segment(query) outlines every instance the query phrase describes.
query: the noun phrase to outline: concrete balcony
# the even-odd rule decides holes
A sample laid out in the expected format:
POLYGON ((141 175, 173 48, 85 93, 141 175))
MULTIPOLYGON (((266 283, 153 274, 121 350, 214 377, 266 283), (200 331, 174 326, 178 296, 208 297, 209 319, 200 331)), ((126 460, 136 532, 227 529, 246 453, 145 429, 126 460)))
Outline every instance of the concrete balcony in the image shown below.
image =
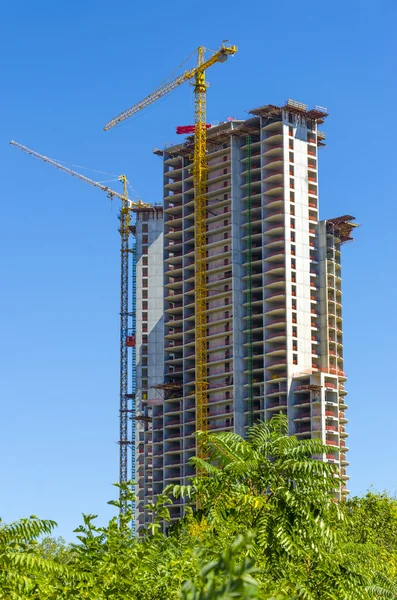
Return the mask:
MULTIPOLYGON (((284 233, 284 222, 280 224, 269 224, 271 225, 265 227, 263 232, 266 236, 270 236, 271 237, 267 237, 264 245, 266 246, 272 242, 274 242, 273 241, 272 237, 276 238, 280 238, 284 233)), ((284 237, 283 240, 284 242, 284 237)))
POLYGON ((274 121, 263 127, 262 126, 262 130, 265 132, 275 132, 279 133, 282 132, 283 128, 283 124, 281 120, 279 121, 274 121))
MULTIPOLYGON (((217 173, 217 171, 211 172, 213 173, 210 172, 207 179, 207 184, 208 188, 207 189, 212 192, 214 188, 212 186, 215 184, 220 184, 218 183, 225 181, 223 180, 229 181, 229 177, 231 173, 231 170, 229 166, 226 173, 223 173, 223 171, 217 173)), ((220 188, 215 188, 218 189, 220 188)))
POLYGON ((264 314, 266 324, 267 322, 284 315, 284 321, 285 319, 286 311, 286 307, 285 302, 273 303, 271 302, 267 303, 266 301, 266 311, 264 314))
POLYGON ((165 252, 166 256, 165 260, 164 262, 168 264, 174 264, 180 262, 181 265, 182 263, 183 254, 181 250, 177 251, 173 250, 175 249, 171 249, 165 252))
POLYGON ((208 430, 213 431, 221 431, 226 430, 233 429, 234 425, 233 422, 233 418, 232 418, 224 420, 218 421, 217 421, 213 423, 210 422, 208 425, 208 430))
MULTIPOLYGON (((309 396, 306 391, 306 394, 302 394, 300 397, 294 398, 294 404, 293 404, 295 407, 310 406, 311 402, 310 394, 309 396)), ((294 394, 298 393, 295 389, 294 394)))
MULTIPOLYGON (((254 154, 251 154, 250 162, 251 166, 251 170, 255 169, 260 168, 260 153, 258 152, 254 154)), ((241 174, 245 176, 247 174, 247 170, 246 166, 247 162, 247 158, 242 158, 244 159, 241 159, 242 170, 241 174)))
POLYGON ((281 398, 277 400, 276 399, 268 400, 267 399, 266 406, 266 410, 271 411, 276 411, 281 408, 286 408, 287 406, 287 399, 285 398, 281 398))
POLYGON ((350 463, 347 461, 346 454, 341 454, 340 457, 341 464, 345 466, 349 465, 350 463))
POLYGON ((283 263, 284 262, 285 252, 284 243, 282 243, 277 249, 273 249, 275 245, 266 252, 265 255, 264 259, 269 262, 279 262, 283 263))
POLYGON ((169 215, 175 216, 180 214, 182 209, 182 192, 177 194, 171 194, 164 197, 164 214, 169 215))
POLYGON ((278 342, 269 343, 266 340, 266 351, 264 354, 265 357, 276 357, 286 356, 287 348, 285 344, 285 342, 277 343, 278 342))
POLYGON ((305 425, 297 426, 294 435, 296 436, 300 436, 305 435, 309 433, 311 433, 311 428, 310 423, 309 425, 305 425))
POLYGON ((165 245, 164 250, 167 251, 177 251, 182 250, 182 234, 180 234, 180 241, 170 240, 169 240, 168 244, 165 245))
POLYGON ((275 317, 271 319, 270 318, 265 320, 265 329, 282 329, 283 333, 282 335, 283 335, 286 329, 286 319, 285 315, 280 315, 279 317, 275 317))
POLYGON ((263 178, 264 183, 271 185, 275 185, 277 183, 282 184, 284 177, 284 175, 283 170, 270 170, 265 172, 265 174, 263 178))
POLYGON ((283 207, 284 207, 284 198, 282 197, 276 197, 270 196, 266 198, 265 207, 265 209, 274 210, 279 209, 280 212, 283 207))
POLYGON ((273 148, 282 145, 283 140, 283 136, 282 132, 277 132, 267 136, 267 137, 262 140, 262 143, 266 149, 269 145, 273 148))
POLYGON ((181 431, 177 431, 175 432, 171 430, 171 432, 167 432, 167 430, 164 430, 164 442, 168 442, 168 440, 181 439, 185 436, 183 436, 182 428, 181 426, 181 431))
POLYGON ((182 407, 180 406, 178 413, 176 412, 172 415, 171 411, 167 411, 164 415, 164 427, 175 426, 182 426, 182 407))
POLYGON ((171 227, 175 228, 183 226, 182 225, 182 208, 180 204, 179 206, 171 208, 169 208, 169 212, 168 212, 164 222, 165 227, 171 227))
POLYGON ((280 373, 272 373, 270 377, 265 381, 266 385, 266 386, 271 384, 272 385, 278 383, 282 383, 287 381, 287 375, 285 370, 284 372, 280 373))
POLYGON ((165 323, 164 322, 164 327, 173 327, 178 328, 182 326, 183 322, 182 315, 180 312, 179 316, 177 313, 175 316, 171 310, 171 313, 166 316, 167 319, 165 323))
POLYGON ((285 213, 282 211, 274 212, 266 211, 263 221, 264 220, 265 223, 280 223, 284 224, 285 213))
POLYGON ((183 169, 181 165, 179 168, 169 169, 165 171, 164 172, 164 177, 171 179, 180 181, 182 179, 183 169))
POLYGON ((286 332, 285 330, 283 331, 276 331, 270 335, 266 336, 266 342, 278 342, 285 341, 286 339, 286 332))
MULTIPOLYGON (((275 248, 279 248, 279 251, 283 253, 284 255, 285 251, 284 249, 285 247, 285 238, 284 236, 274 237, 267 236, 267 240, 263 247, 270 252, 275 248)), ((268 233, 268 231, 265 232, 268 233)))
POLYGON ((165 185, 164 184, 164 189, 171 191, 173 191, 175 193, 181 193, 182 191, 182 184, 181 179, 177 179, 173 181, 171 181, 165 185))
POLYGON ((182 240, 182 227, 180 227, 168 226, 166 231, 165 232, 165 237, 168 238, 177 239, 179 236, 182 240))
POLYGON ((267 159, 274 158, 278 157, 278 158, 282 159, 283 155, 283 145, 284 144, 280 143, 279 144, 270 146, 269 144, 264 145, 263 150, 263 156, 267 159))
POLYGON ((269 196, 280 196, 284 191, 284 187, 282 183, 271 185, 269 181, 269 184, 267 188, 264 192, 264 195, 269 196))
POLYGON ((274 277, 267 277, 264 284, 264 287, 266 291, 271 291, 275 293, 277 292, 277 294, 284 295, 285 291, 285 282, 284 278, 274 277))
POLYGON ((208 159, 208 166, 207 168, 209 173, 215 170, 219 170, 219 168, 226 168, 230 167, 231 163, 230 156, 230 149, 224 149, 224 154, 220 156, 214 157, 210 154, 207 155, 208 159), (225 156, 227 160, 224 160, 225 156))
POLYGON ((338 417, 337 409, 333 410, 327 409, 325 411, 325 415, 327 418, 336 419, 337 421, 338 417))
POLYGON ((166 331, 165 336, 167 339, 172 339, 177 340, 178 336, 182 336, 183 332, 182 328, 174 328, 171 323, 165 323, 164 326, 168 327, 168 331, 166 331))
POLYGON ((333 425, 329 424, 326 424, 325 429, 327 433, 327 434, 334 435, 338 435, 339 433, 338 427, 337 424, 333 425))
MULTIPOLYGON (((264 272, 265 277, 273 276, 277 276, 279 277, 285 273, 285 265, 283 261, 283 263, 279 263, 273 262, 275 263, 270 263, 265 265, 264 272)), ((266 284, 267 280, 265 280, 265 282, 264 286, 266 287, 266 284)))
POLYGON ((165 357, 165 361, 164 361, 167 366, 171 365, 175 367, 179 364, 182 364, 183 360, 183 356, 182 354, 169 358, 169 353, 167 353, 165 357))
POLYGON ((172 166, 176 169, 180 168, 182 165, 182 158, 178 156, 174 156, 165 160, 164 163, 166 165, 172 166))
POLYGON ((284 368, 286 368, 286 358, 285 356, 281 356, 279 357, 274 357, 270 359, 266 359, 265 362, 265 369, 270 370, 284 368))
POLYGON ((272 171, 283 172, 283 165, 284 163, 282 159, 278 157, 274 158, 270 158, 266 160, 264 160, 263 168, 267 171, 272 171))
MULTIPOLYGON (((208 397, 208 406, 221 406, 225 404, 229 404, 234 401, 230 391, 229 392, 229 397, 226 397, 226 391, 219 391, 219 389, 215 389, 209 392, 208 397)), ((224 386, 223 390, 231 390, 231 386, 224 386)))
POLYGON ((339 445, 338 441, 332 440, 327 438, 325 442, 325 445, 337 448, 339 445))
POLYGON ((174 281, 178 278, 182 279, 182 264, 178 265, 169 265, 168 269, 165 270, 164 275, 167 277, 172 277, 174 281))
MULTIPOLYGON (((250 175, 251 173, 251 182, 254 178, 256 181, 260 180, 261 170, 260 161, 256 160, 254 164, 251 161, 250 175)), ((246 178, 248 171, 249 170, 245 169, 241 172, 241 177, 246 178)))
POLYGON ((338 455, 337 453, 333 454, 334 453, 328 453, 330 454, 326 454, 326 458, 328 462, 334 463, 338 463, 339 461, 338 455))
POLYGON ((179 444, 175 444, 167 445, 166 446, 164 450, 164 454, 180 454, 182 450, 182 446, 180 442, 179 444))
POLYGON ((311 416, 310 409, 308 410, 298 410, 293 420, 294 422, 298 422, 310 420, 311 418, 311 416))
MULTIPOLYGON (((261 199, 262 197, 260 191, 256 190, 255 193, 251 193, 250 197, 249 198, 251 203, 251 207, 255 207, 263 205, 262 204, 261 199)), ((247 195, 246 195, 242 197, 242 202, 245 203, 249 200, 248 199, 247 195)), ((244 186, 243 190, 246 190, 246 186, 244 186)))

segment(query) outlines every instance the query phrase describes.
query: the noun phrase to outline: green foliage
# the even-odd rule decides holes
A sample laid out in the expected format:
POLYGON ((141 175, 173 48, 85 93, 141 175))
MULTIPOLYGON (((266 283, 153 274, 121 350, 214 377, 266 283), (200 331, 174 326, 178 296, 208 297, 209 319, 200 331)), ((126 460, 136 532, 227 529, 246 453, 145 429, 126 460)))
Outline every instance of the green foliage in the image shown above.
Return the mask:
POLYGON ((201 567, 198 585, 194 584, 192 580, 185 582, 179 594, 180 600, 207 600, 239 598, 246 600, 258 598, 259 582, 251 576, 257 572, 252 559, 246 557, 241 561, 241 553, 249 550, 253 534, 249 534, 245 537, 239 536, 232 545, 224 550, 219 557, 201 567))
POLYGON ((51 533, 56 524, 52 521, 39 519, 34 515, 29 518, 24 518, 17 522, 9 524, 0 523, 0 598, 16 600, 29 597, 36 598, 41 582, 53 576, 62 576, 64 572, 64 567, 52 560, 45 560, 36 550, 38 536, 51 533))
POLYGON ((60 537, 55 538, 48 536, 41 539, 36 548, 36 551, 38 555, 45 559, 49 559, 61 564, 68 564, 72 558, 70 545, 67 544, 64 539, 60 537))
MULTIPOLYGON (((83 515, 83 524, 76 529, 77 542, 69 545, 62 540, 49 537, 56 523, 31 517, 13 524, 0 526, 0 600, 207 600, 240 598, 244 600, 371 600, 397 597, 397 501, 386 494, 368 493, 365 497, 335 503, 333 493, 339 480, 334 467, 312 458, 326 450, 318 440, 299 441, 287 435, 286 418, 279 414, 269 423, 258 423, 251 428, 247 440, 231 433, 201 434, 209 460, 191 459, 205 476, 193 479, 190 486, 171 486, 146 508, 152 512, 152 521, 138 538, 134 538, 130 525, 133 516, 130 510, 101 527, 96 524, 96 515, 83 515), (169 508, 173 501, 181 497, 187 502, 185 516, 171 526, 169 508)), ((130 505, 134 498, 130 482, 120 490, 130 505)), ((120 501, 111 501, 114 508, 120 509, 120 501)))

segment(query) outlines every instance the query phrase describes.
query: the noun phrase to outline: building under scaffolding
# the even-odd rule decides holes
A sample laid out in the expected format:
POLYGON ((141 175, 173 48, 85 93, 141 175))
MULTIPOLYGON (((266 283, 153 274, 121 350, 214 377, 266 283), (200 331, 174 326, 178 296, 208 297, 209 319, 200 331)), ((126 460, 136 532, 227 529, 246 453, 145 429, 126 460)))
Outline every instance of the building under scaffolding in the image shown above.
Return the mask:
MULTIPOLYGON (((208 431, 234 431, 244 436, 248 426, 259 419, 268 419, 282 410, 288 417, 290 433, 302 438, 319 437, 330 449, 320 458, 337 463, 346 484, 347 449, 345 373, 343 363, 341 264, 341 245, 351 239, 355 218, 349 215, 327 221, 319 221, 318 148, 325 145, 325 134, 318 129, 327 116, 327 110, 319 106, 309 110, 306 105, 290 100, 282 106, 267 105, 251 111, 247 120, 232 120, 208 129, 207 154, 208 161, 206 231, 207 256, 206 275, 207 296, 206 317, 208 404, 205 408, 208 431)), ((184 143, 154 152, 163 158, 164 188, 163 208, 137 210, 136 231, 137 284, 136 289, 136 402, 139 416, 137 433, 138 525, 142 525, 148 517, 144 508, 167 484, 185 484, 194 471, 188 460, 196 453, 195 350, 195 305, 194 190, 192 168, 193 137, 188 137, 184 143)), ((171 517, 176 518, 182 514, 184 504, 179 499, 171 509, 171 517)), ((344 483, 340 495, 349 493, 344 483)))

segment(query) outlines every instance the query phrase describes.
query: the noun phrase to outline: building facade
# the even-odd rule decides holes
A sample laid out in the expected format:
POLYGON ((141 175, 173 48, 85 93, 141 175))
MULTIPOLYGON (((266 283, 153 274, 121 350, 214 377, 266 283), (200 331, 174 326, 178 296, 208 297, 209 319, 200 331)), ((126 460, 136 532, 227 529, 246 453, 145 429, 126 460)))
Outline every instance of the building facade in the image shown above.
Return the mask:
MULTIPOLYGON (((249 119, 228 121, 208 130, 207 235, 207 337, 208 431, 234 431, 244 436, 248 426, 258 420, 268 419, 281 411, 287 415, 290 433, 301 438, 319 437, 329 448, 329 452, 320 458, 337 464, 346 483, 346 461, 345 375, 343 361, 341 268, 341 244, 350 239, 354 218, 348 215, 327 221, 319 221, 318 170, 318 148, 324 145, 325 135, 318 129, 328 114, 319 106, 309 111, 308 106, 289 100, 283 107, 268 105, 251 111, 249 119)), ((139 526, 148 518, 143 507, 169 484, 186 484, 194 471, 188 459, 195 455, 195 347, 194 192, 192 168, 193 140, 188 138, 183 144, 162 150, 164 183, 163 214, 142 213, 142 221, 137 220, 137 403, 141 416, 138 435, 139 526), (144 228, 149 236, 146 271, 142 273, 144 256, 141 252, 144 228), (146 334, 141 330, 144 312, 148 321, 146 334), (146 286, 147 303, 141 295, 144 281, 146 286), (147 371, 143 365, 145 345, 147 371)), ((176 502, 170 511, 173 518, 181 516, 184 503, 176 502)), ((344 484, 339 493, 344 496, 348 492, 344 484)))

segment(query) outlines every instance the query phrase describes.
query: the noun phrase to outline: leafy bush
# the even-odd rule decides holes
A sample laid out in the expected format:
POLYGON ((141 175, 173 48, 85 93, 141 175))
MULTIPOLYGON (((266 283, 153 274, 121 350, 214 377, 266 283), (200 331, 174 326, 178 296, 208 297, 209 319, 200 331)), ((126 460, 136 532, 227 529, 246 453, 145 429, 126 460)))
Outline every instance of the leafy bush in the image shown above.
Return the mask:
MULTIPOLYGON (((191 486, 170 486, 149 508, 153 513, 153 521, 138 538, 134 538, 130 525, 132 511, 114 518, 103 528, 95 524, 96 515, 83 515, 83 524, 76 530, 78 542, 70 544, 49 537, 55 525, 53 521, 42 521, 35 517, 0 527, 0 600, 207 600, 232 598, 274 600, 374 600, 380 598, 397 598, 397 501, 386 494, 369 493, 362 498, 354 498, 346 502, 335 502, 333 491, 340 482, 335 467, 312 458, 326 450, 318 440, 299 440, 288 436, 286 418, 280 414, 269 423, 258 423, 252 427, 246 440, 233 433, 199 434, 206 449, 207 460, 191 459, 202 476, 191 481, 191 486), (176 523, 169 524, 169 508, 173 498, 185 497, 186 507, 185 516, 176 523)), ((121 489, 130 504, 133 498, 130 484, 121 489)), ((119 501, 111 501, 116 508, 120 508, 119 501)))

